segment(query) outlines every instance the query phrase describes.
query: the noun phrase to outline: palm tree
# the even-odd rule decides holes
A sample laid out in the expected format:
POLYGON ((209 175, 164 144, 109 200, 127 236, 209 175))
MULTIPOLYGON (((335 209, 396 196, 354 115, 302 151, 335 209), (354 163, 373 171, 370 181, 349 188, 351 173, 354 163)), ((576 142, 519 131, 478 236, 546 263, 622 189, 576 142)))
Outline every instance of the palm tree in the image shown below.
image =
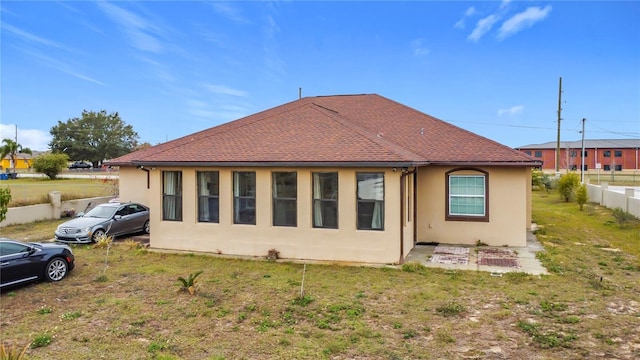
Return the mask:
POLYGON ((11 160, 12 172, 15 172, 15 168, 17 161, 17 153, 24 153, 32 155, 32 150, 29 148, 24 148, 19 144, 15 141, 8 138, 2 140, 3 145, 0 148, 0 160, 5 158, 8 154, 11 160))

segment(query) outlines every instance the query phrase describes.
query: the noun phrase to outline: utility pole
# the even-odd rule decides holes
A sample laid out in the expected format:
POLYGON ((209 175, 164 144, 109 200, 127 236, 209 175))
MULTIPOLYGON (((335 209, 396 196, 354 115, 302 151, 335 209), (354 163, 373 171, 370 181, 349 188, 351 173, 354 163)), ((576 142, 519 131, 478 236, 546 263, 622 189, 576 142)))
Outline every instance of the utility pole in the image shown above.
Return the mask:
POLYGON ((582 118, 582 128, 581 135, 582 133, 581 161, 581 183, 584 184, 584 164, 585 146, 584 142, 585 134, 585 124, 586 118, 582 118))
POLYGON ((557 139, 556 152, 555 167, 556 177, 559 177, 560 171, 559 172, 560 166, 559 168, 560 158, 560 142, 561 120, 561 113, 562 107, 561 109, 562 86, 562 77, 560 77, 559 80, 558 109, 557 114, 558 115, 557 122, 557 139))

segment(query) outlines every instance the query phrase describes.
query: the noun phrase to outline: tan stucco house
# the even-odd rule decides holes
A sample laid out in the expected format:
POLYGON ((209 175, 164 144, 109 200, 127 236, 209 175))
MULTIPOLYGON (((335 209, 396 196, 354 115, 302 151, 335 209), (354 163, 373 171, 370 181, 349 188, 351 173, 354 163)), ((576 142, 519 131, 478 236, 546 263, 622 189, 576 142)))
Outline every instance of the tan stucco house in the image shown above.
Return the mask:
POLYGON ((278 251, 281 258, 370 263, 401 263, 412 248, 419 242, 473 244, 479 241, 494 246, 525 246, 527 231, 531 224, 531 168, 542 164, 530 156, 375 94, 307 97, 262 112, 114 159, 107 164, 120 167, 120 200, 143 202, 151 207, 150 248, 249 256, 266 256, 271 249, 278 251))

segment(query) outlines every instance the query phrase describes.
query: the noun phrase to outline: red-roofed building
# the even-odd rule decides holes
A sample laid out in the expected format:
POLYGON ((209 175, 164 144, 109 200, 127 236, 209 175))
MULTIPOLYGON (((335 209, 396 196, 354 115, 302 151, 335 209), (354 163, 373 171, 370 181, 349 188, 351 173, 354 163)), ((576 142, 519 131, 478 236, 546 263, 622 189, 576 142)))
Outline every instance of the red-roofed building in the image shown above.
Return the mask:
POLYGON ((114 159, 107 164, 120 167, 120 200, 146 203, 151 207, 151 248, 265 257, 274 248, 282 258, 373 263, 400 263, 418 242, 525 246, 527 229, 531 226, 531 168, 542 164, 530 156, 375 94, 307 97, 237 120, 114 159))

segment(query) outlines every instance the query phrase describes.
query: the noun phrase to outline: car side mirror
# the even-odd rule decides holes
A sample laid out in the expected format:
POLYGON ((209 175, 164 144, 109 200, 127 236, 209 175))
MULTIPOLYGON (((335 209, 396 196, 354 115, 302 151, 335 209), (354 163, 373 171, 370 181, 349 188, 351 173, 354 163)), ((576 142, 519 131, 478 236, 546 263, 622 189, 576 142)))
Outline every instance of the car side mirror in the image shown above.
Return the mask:
POLYGON ((114 218, 116 220, 120 220, 122 217, 122 215, 115 215, 114 218))
POLYGON ((84 216, 85 213, 84 212, 80 212, 76 214, 76 217, 80 217, 84 216))

